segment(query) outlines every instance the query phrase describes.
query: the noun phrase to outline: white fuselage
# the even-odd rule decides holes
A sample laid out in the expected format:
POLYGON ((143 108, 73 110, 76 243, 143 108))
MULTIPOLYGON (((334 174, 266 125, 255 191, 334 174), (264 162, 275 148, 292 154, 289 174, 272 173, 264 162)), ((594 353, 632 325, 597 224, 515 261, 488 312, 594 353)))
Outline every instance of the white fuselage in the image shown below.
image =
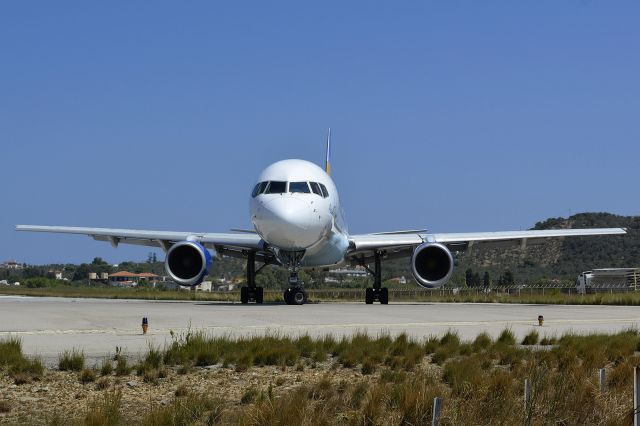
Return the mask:
POLYGON ((293 159, 277 162, 267 167, 259 176, 250 201, 250 210, 251 220, 256 231, 267 244, 274 249, 289 252, 305 252, 300 265, 308 267, 333 265, 343 261, 348 248, 348 233, 340 205, 337 189, 332 179, 322 168, 308 161, 293 159))

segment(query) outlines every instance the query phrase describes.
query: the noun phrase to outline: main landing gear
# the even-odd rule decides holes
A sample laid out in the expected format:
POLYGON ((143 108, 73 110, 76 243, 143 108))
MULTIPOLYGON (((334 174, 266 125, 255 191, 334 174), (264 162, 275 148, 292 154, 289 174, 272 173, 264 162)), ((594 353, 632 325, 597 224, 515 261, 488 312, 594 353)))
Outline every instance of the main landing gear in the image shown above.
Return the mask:
POLYGON ((255 268, 255 251, 250 251, 247 256, 247 286, 241 287, 241 304, 247 304, 250 302, 254 302, 257 304, 263 304, 263 287, 257 287, 255 279, 257 274, 267 263, 261 267, 257 272, 255 268))
POLYGON ((381 268, 381 261, 382 253, 379 251, 375 251, 374 256, 374 268, 372 271, 363 261, 361 264, 368 272, 372 274, 374 279, 373 288, 367 288, 365 294, 365 304, 373 304, 376 300, 382 304, 388 304, 388 288, 382 287, 381 268))

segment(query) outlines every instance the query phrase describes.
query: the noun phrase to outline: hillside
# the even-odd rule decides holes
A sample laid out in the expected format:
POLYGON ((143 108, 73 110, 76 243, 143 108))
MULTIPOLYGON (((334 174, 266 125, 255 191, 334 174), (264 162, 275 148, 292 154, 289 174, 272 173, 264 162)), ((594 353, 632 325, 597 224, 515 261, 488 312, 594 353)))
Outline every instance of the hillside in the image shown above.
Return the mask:
POLYGON ((628 234, 624 236, 573 238, 550 240, 540 244, 530 246, 524 251, 517 247, 502 249, 478 248, 460 256, 457 276, 467 268, 471 268, 480 272, 489 271, 493 276, 497 276, 506 269, 511 269, 518 280, 533 280, 545 278, 575 279, 581 271, 597 268, 640 266, 640 216, 620 216, 607 213, 580 213, 567 218, 551 218, 535 224, 533 230, 554 229, 618 227, 627 228, 628 234))

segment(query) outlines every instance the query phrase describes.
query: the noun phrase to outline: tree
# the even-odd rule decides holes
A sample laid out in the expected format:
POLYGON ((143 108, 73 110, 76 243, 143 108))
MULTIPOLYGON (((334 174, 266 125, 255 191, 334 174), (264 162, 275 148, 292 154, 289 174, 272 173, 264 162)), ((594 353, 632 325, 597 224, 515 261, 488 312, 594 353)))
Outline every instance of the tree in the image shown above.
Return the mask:
POLYGON ((516 282, 515 281, 513 274, 510 270, 507 269, 500 277, 498 281, 499 285, 504 286, 512 285, 516 282))
POLYGON ((486 287, 490 287, 490 283, 491 283, 490 279, 490 275, 488 271, 485 271, 483 277, 483 286, 486 287))
POLYGON ((473 285, 473 270, 470 268, 468 268, 465 272, 465 280, 467 287, 472 287, 473 285))

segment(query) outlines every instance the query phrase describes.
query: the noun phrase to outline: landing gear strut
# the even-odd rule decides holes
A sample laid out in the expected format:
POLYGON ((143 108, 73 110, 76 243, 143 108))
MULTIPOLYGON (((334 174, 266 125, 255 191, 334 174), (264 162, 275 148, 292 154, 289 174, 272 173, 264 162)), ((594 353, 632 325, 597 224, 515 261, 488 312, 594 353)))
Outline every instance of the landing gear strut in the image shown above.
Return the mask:
POLYGON ((241 287, 241 303, 246 304, 251 301, 261 305, 263 302, 263 287, 257 287, 255 281, 256 275, 260 270, 256 271, 255 266, 255 251, 250 251, 247 255, 247 286, 241 287))
POLYGON ((368 272, 372 274, 374 279, 373 288, 367 288, 365 294, 365 304, 373 304, 375 300, 383 304, 388 304, 388 288, 382 287, 381 268, 381 259, 382 253, 379 251, 375 251, 374 256, 374 268, 372 271, 366 264, 362 264, 368 272))

